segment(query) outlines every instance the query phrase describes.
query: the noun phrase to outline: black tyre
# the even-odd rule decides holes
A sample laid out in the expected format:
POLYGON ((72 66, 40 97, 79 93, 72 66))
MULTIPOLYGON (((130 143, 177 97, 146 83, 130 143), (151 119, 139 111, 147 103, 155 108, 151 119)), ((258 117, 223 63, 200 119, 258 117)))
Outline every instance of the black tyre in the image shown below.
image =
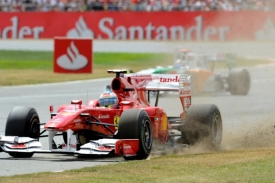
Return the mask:
POLYGON ((228 91, 233 95, 247 95, 249 91, 251 82, 250 75, 247 69, 242 69, 240 70, 234 70, 229 73, 228 80, 228 91))
POLYGON ((221 76, 217 75, 213 75, 209 77, 203 84, 203 92, 208 93, 212 93, 223 92, 225 90, 223 78, 221 76))
POLYGON ((205 104, 201 105, 193 105, 188 109, 187 114, 186 122, 182 129, 182 137, 183 143, 191 145, 196 145, 198 144, 207 149, 212 150, 217 150, 220 148, 222 140, 222 120, 220 112, 217 106, 210 104, 205 104))
POLYGON ((118 131, 117 138, 122 139, 139 139, 139 151, 138 151, 136 156, 126 157, 123 158, 126 160, 139 160, 146 159, 150 154, 152 147, 153 139, 151 122, 147 112, 141 109, 128 109, 123 112, 120 118, 118 129, 118 131))
MULTIPOLYGON (((8 116, 7 123, 6 121, 5 135, 8 136, 28 137, 38 139, 40 134, 40 122, 39 117, 36 110, 34 108, 23 106, 17 106, 12 109, 8 116)), ((33 153, 24 153, 12 152, 14 153, 9 153, 11 156, 20 158, 31 157, 33 156, 33 153)))

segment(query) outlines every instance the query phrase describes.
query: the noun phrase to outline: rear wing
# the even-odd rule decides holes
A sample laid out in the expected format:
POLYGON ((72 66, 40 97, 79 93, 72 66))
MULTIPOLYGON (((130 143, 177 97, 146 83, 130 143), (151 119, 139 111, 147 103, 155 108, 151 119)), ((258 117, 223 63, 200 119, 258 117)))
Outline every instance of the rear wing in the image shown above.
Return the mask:
POLYGON ((128 80, 131 80, 132 84, 138 89, 144 89, 147 91, 179 91, 180 87, 179 83, 186 83, 186 85, 190 85, 191 83, 191 79, 189 75, 185 74, 139 74, 135 73, 137 74, 124 74, 124 78, 128 80))
MULTIPOLYGON (((157 91, 157 98, 155 102, 155 106, 158 106, 159 91, 175 91, 179 93, 179 97, 182 105, 183 111, 187 110, 191 104, 191 76, 187 74, 146 74, 148 75, 142 74, 125 74, 123 77, 129 82, 130 82, 134 85, 136 89, 141 91, 144 90, 148 91, 148 93, 151 91, 157 91)), ((148 94, 148 101, 150 101, 150 98, 148 94)))
POLYGON ((225 63, 228 69, 230 70, 236 67, 237 57, 235 54, 227 53, 228 54, 220 53, 214 53, 212 54, 198 54, 197 57, 197 61, 200 62, 207 62, 212 64, 211 69, 213 72, 215 65, 215 63, 221 62, 225 63))

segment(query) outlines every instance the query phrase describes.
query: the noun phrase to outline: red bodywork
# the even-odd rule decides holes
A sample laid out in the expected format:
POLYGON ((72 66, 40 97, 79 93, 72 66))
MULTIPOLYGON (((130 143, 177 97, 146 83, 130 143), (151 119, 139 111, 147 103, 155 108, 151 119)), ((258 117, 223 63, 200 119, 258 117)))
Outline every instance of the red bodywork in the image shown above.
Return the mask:
MULTIPOLYGON (((142 75, 128 74, 123 77, 116 77, 112 80, 111 87, 114 93, 117 95, 119 107, 116 105, 109 108, 104 108, 100 107, 97 99, 88 101, 87 105, 82 105, 82 101, 78 100, 72 101, 70 105, 63 105, 58 108, 57 113, 51 120, 47 122, 44 126, 46 130, 52 130, 64 132, 69 129, 75 132, 78 132, 84 130, 88 130, 96 132, 107 135, 114 135, 109 130, 104 127, 104 125, 91 124, 87 124, 86 120, 89 116, 93 116, 99 120, 103 123, 118 125, 120 117, 123 111, 132 108, 141 108, 145 110, 148 114, 152 123, 153 137, 161 142, 165 142, 168 137, 169 126, 170 127, 165 111, 161 108, 156 106, 151 106, 147 99, 146 87, 147 83, 155 79, 164 79, 162 78, 153 78, 153 75, 142 75)), ((185 119, 184 97, 180 97, 182 102, 183 112, 180 116, 185 119)), ((117 129, 117 126, 108 126, 114 133, 117 129)), ((167 79, 168 83, 171 80, 167 79)), ((127 151, 127 145, 124 145, 126 148, 127 151)))

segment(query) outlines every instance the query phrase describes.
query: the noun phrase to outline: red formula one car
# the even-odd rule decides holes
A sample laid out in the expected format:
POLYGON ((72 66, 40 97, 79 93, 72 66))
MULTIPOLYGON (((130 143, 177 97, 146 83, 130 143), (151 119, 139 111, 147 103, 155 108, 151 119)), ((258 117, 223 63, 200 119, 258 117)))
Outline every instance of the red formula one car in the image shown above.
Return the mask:
POLYGON ((6 123, 5 136, 0 136, 0 151, 5 152, 14 157, 32 157, 34 153, 60 153, 78 155, 115 155, 122 156, 127 160, 146 159, 150 154, 154 143, 163 145, 170 141, 175 148, 179 144, 185 144, 192 145, 201 140, 208 147, 217 150, 220 146, 222 138, 222 120, 220 112, 217 106, 212 104, 198 105, 191 105, 190 76, 184 74, 180 75, 172 74, 129 74, 124 70, 110 70, 107 72, 116 74, 116 77, 112 80, 111 87, 119 102, 111 106, 105 107, 99 106, 99 99, 90 100, 87 105, 83 105, 81 100, 72 100, 70 104, 60 106, 55 114, 53 111, 53 106, 50 106, 51 119, 44 124, 40 123, 39 117, 35 109, 30 107, 20 106, 14 107, 10 113, 6 123), (163 109, 157 105, 159 98, 157 94, 154 106, 150 104, 150 91, 158 92, 161 91, 178 91, 180 100, 182 105, 182 113, 177 117, 169 117, 163 109), (39 139, 43 137, 48 137, 48 149, 42 149, 42 145, 39 139), (56 145, 55 138, 58 134, 63 136, 64 142, 60 145, 56 145), (39 131, 43 125, 43 132, 39 131), (177 87, 172 83, 178 83, 177 87))

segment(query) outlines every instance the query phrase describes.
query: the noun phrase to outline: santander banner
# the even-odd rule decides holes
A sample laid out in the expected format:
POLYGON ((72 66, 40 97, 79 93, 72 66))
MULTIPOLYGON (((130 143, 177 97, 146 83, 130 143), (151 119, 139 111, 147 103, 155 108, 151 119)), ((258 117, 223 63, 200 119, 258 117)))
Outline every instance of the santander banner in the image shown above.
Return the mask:
POLYGON ((275 40, 275 13, 268 12, 244 11, 238 12, 83 12, 76 13, 62 12, 34 12, 10 13, 0 12, 0 38, 5 39, 20 39, 31 38, 36 39, 53 38, 57 36, 72 38, 110 39, 119 40, 163 40, 210 41, 261 40, 275 40))

